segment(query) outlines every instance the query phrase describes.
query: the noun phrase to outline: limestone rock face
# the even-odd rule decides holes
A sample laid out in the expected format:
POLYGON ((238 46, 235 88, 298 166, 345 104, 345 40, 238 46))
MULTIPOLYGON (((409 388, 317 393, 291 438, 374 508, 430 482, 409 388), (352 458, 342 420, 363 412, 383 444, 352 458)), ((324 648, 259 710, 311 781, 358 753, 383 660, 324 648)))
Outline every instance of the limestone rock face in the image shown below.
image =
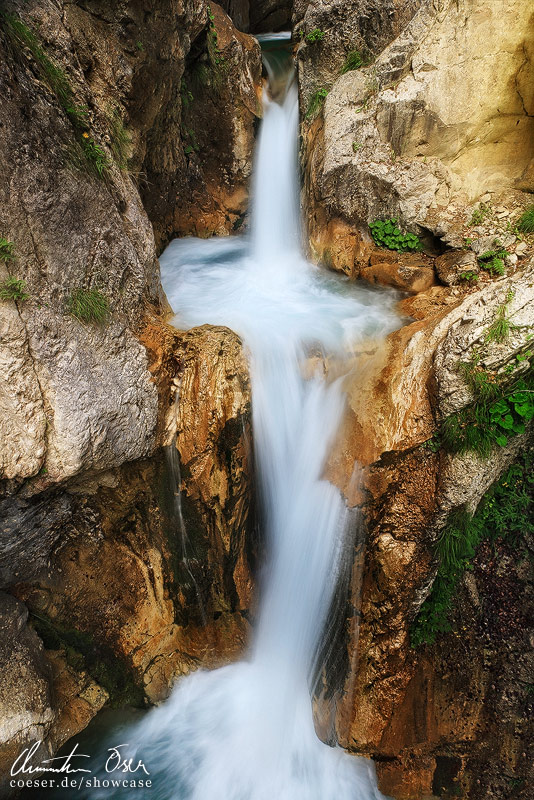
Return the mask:
MULTIPOLYGON (((372 48, 373 64, 339 76, 340 60, 325 52, 328 33, 319 45, 306 45, 300 65, 301 90, 304 102, 319 85, 330 89, 322 115, 306 132, 305 152, 310 232, 313 244, 320 235, 315 208, 322 205, 327 223, 338 219, 365 234, 368 223, 378 218, 396 218, 418 232, 445 235, 438 222, 453 203, 457 214, 468 214, 463 210, 486 193, 499 193, 524 184, 533 158, 534 39, 531 4, 524 0, 509 3, 478 0, 408 3, 402 12, 389 9, 394 25, 385 26, 390 42, 384 50, 384 37, 372 48), (311 47, 318 47, 313 59, 306 56, 311 47), (317 138, 324 139, 318 149, 317 138)), ((354 32, 346 51, 357 46, 370 19, 360 3, 340 2, 354 32)))
MULTIPOLYGON (((238 337, 227 329, 205 327, 182 334, 154 319, 151 330, 143 332, 152 372, 161 387, 170 389, 161 405, 161 441, 170 443, 149 460, 139 460, 114 469, 77 476, 56 489, 25 500, 29 507, 35 503, 46 523, 56 519, 55 538, 37 574, 27 569, 24 580, 11 581, 10 591, 30 609, 30 619, 46 647, 48 681, 43 677, 43 691, 54 689, 42 738, 50 750, 84 727, 108 698, 113 704, 156 702, 166 697, 175 679, 200 666, 215 667, 240 654, 248 634, 247 616, 252 607, 252 572, 255 550, 248 367, 238 337)), ((16 743, 29 741, 21 725, 16 743)), ((4 740, 0 753, 11 753, 9 742, 4 740)))
POLYGON ((0 236, 13 243, 13 258, 0 259, 0 284, 10 277, 25 280, 28 298, 0 302, 0 515, 0 585, 27 604, 30 624, 45 644, 26 625, 25 609, 11 597, 5 625, 13 649, 4 653, 13 685, 6 686, 2 718, 14 722, 1 736, 2 759, 37 735, 51 751, 84 726, 103 704, 154 701, 166 696, 175 677, 202 664, 216 664, 240 651, 247 628, 253 554, 252 470, 248 447, 250 402, 247 367, 238 339, 227 330, 181 335, 160 321, 168 307, 160 286, 157 248, 175 233, 228 233, 243 219, 260 77, 259 47, 254 39, 238 32, 219 6, 201 0, 56 3, 9 0, 0 9, 0 236), (107 298, 109 312, 99 325, 68 313, 73 292, 107 298), (184 457, 180 475, 167 463, 162 447, 169 444, 184 457), (183 430, 194 418, 201 448, 183 430), (224 163, 211 162, 213 145, 225 153, 224 163))
MULTIPOLYGON (((456 781, 470 798, 505 797, 505 782, 498 774, 507 768, 509 777, 528 775, 528 714, 525 710, 524 668, 534 657, 528 634, 530 622, 516 623, 507 634, 496 634, 491 620, 479 634, 480 619, 492 614, 531 618, 532 576, 506 545, 498 545, 506 567, 500 567, 489 546, 476 557, 474 578, 469 572, 459 588, 458 630, 466 632, 449 650, 445 644, 416 651, 410 647, 409 626, 428 593, 434 577, 433 546, 451 512, 461 507, 474 511, 485 492, 532 441, 532 430, 510 439, 508 446, 496 448, 488 460, 472 454, 453 455, 420 445, 432 437, 440 420, 474 401, 457 367, 475 352, 488 373, 502 373, 527 348, 534 315, 533 261, 525 270, 465 295, 446 289, 453 302, 429 305, 422 317, 389 336, 383 349, 367 348, 354 367, 354 390, 348 380, 349 409, 328 472, 343 490, 350 503, 361 505, 369 532, 363 580, 353 581, 352 607, 362 608, 357 621, 350 615, 345 631, 347 645, 346 678, 339 696, 335 726, 341 743, 350 750, 377 755, 381 789, 392 796, 414 800, 432 793, 439 781, 451 789, 456 781), (487 332, 504 302, 509 302, 510 336, 502 343, 488 341, 487 332), (495 681, 512 699, 505 715, 506 741, 497 732, 503 709, 497 697, 495 681), (364 466, 361 485, 354 487, 353 474, 355 460, 364 466), (487 778, 476 784, 488 769, 487 778)), ((355 554, 354 574, 362 570, 360 552, 355 554)), ((401 303, 408 310, 417 296, 401 303)))

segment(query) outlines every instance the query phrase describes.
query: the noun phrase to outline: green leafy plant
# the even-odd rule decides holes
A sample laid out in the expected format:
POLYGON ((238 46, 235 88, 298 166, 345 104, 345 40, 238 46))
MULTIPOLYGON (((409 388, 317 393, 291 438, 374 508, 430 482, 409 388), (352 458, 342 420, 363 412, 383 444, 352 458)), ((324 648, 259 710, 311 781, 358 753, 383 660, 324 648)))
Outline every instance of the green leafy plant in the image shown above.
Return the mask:
POLYGON ((525 233, 534 233, 534 205, 531 205, 522 215, 517 223, 517 227, 518 231, 525 233))
POLYGON ((470 283, 477 283, 479 279, 478 274, 472 271, 465 271, 460 274, 460 280, 470 283))
POLYGON ((473 517, 462 507, 452 512, 442 533, 436 544, 434 554, 438 562, 438 571, 431 591, 421 608, 411 629, 411 641, 413 648, 425 644, 432 644, 438 636, 451 630, 450 612, 457 594, 457 588, 464 571, 471 568, 479 544, 484 540, 494 541, 500 538, 509 541, 516 549, 523 535, 534 533, 534 451, 530 450, 520 455, 518 459, 490 489, 484 496, 473 517))
POLYGON ((474 210, 469 224, 470 227, 480 225, 491 211, 490 207, 482 203, 481 203, 478 208, 474 210))
POLYGON ((305 39, 307 42, 312 44, 323 40, 325 36, 325 32, 320 29, 316 28, 306 34, 305 39))
POLYGON ((11 260, 14 256, 14 243, 8 240, 4 237, 0 237, 0 260, 5 262, 11 260))
POLYGON ((100 178, 102 178, 110 166, 109 160, 104 150, 88 133, 84 133, 82 137, 81 144, 83 153, 88 165, 92 172, 100 178))
POLYGON ((369 224, 370 231, 374 241, 377 245, 400 252, 408 252, 421 251, 424 247, 419 237, 414 234, 404 232, 399 228, 397 219, 387 219, 385 220, 377 220, 369 224))
POLYGON ((357 153, 363 146, 363 144, 359 142, 354 141, 352 144, 352 148, 354 153, 357 153))
POLYGON ((145 48, 142 41, 138 40, 135 44, 138 51, 142 52, 146 49, 145 48))
POLYGON ((358 49, 354 49, 347 54, 345 61, 341 69, 341 74, 344 74, 350 71, 356 70, 369 65, 371 60, 370 56, 366 51, 362 52, 358 49))
POLYGON ((78 319, 83 322, 101 324, 107 319, 109 312, 109 301, 102 293, 97 290, 76 289, 67 297, 67 312, 78 319))
POLYGON ((24 301, 29 298, 29 294, 26 293, 26 284, 24 280, 9 276, 4 282, 0 284, 0 300, 24 301))
POLYGON ((310 120, 316 117, 320 112, 323 106, 325 100, 328 94, 328 89, 322 87, 318 89, 311 95, 306 113, 306 119, 310 120))
POLYGON ((183 78, 181 82, 180 94, 181 96, 182 106, 185 110, 190 107, 194 99, 192 92, 188 88, 183 78))
POLYGON ((493 276, 501 276, 505 274, 505 260, 508 255, 507 251, 501 247, 496 248, 498 249, 487 251, 480 255, 478 258, 479 265, 493 276))
POLYGON ((479 396, 474 404, 447 418, 441 426, 441 435, 444 448, 451 453, 464 453, 472 451, 482 458, 488 457, 495 446, 505 447, 510 438, 525 432, 526 426, 534 417, 534 381, 532 369, 522 377, 517 378, 508 386, 503 386, 500 382, 487 380, 484 391, 480 391, 485 382, 482 378, 478 379, 479 396))
POLYGON ((209 5, 208 8, 208 25, 207 46, 209 59, 213 68, 219 68, 223 66, 225 61, 218 46, 218 34, 215 25, 215 17, 209 5))

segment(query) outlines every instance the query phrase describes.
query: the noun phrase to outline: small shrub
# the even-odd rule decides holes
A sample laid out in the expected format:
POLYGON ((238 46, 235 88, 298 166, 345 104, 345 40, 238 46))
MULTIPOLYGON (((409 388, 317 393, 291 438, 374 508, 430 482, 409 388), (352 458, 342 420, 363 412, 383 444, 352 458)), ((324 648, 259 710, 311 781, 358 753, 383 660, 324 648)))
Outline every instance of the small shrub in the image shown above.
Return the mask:
POLYGON ((377 245, 400 252, 408 252, 421 251, 424 246, 417 235, 410 233, 403 233, 399 227, 397 219, 388 219, 386 220, 377 220, 369 225, 373 239, 377 245))
POLYGON ((325 100, 328 94, 328 89, 322 87, 315 91, 310 98, 305 116, 308 121, 316 117, 320 112, 323 106, 325 100))
POLYGON ((5 261, 11 260, 14 256, 14 243, 10 241, 3 237, 0 237, 0 260, 5 261))
POLYGON ((7 301, 5 300, 23 301, 29 298, 29 294, 26 293, 26 284, 24 280, 13 277, 8 277, 0 286, 0 300, 7 301))
POLYGON ((531 205, 522 215, 519 220, 517 224, 517 228, 520 232, 527 233, 534 233, 534 205, 531 205))
POLYGON ((368 54, 360 52, 360 51, 356 49, 351 51, 347 55, 341 70, 341 74, 344 74, 350 71, 356 70, 368 65, 371 62, 368 54))
POLYGON ((67 311, 73 316, 83 322, 94 323, 99 324, 105 321, 109 313, 109 301, 102 293, 97 290, 91 290, 77 289, 72 292, 67 299, 67 311))
POLYGON ((312 44, 323 40, 325 36, 325 32, 320 29, 315 28, 304 37, 307 42, 312 44))

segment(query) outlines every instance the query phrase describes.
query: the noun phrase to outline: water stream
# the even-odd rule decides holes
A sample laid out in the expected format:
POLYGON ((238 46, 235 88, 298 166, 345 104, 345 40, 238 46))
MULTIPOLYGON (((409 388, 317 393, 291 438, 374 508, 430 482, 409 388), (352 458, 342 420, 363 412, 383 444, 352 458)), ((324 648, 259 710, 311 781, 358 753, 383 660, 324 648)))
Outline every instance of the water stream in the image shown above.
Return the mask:
MULTIPOLYGON (((344 409, 343 381, 353 354, 365 339, 381 337, 401 324, 394 310, 396 295, 357 285, 308 263, 301 254, 296 151, 298 115, 296 86, 291 83, 276 102, 267 98, 256 158, 250 235, 239 238, 173 240, 161 258, 163 285, 176 316, 175 325, 182 329, 206 323, 227 325, 242 337, 249 357, 252 389, 254 440, 263 531, 268 559, 261 573, 259 610, 253 639, 245 660, 214 671, 199 671, 180 681, 168 701, 143 717, 124 738, 151 767, 154 786, 150 795, 158 800, 375 800, 379 797, 371 762, 320 742, 314 727, 310 690, 326 616, 331 603, 348 530, 346 506, 339 491, 323 478, 324 467, 344 409)), ((92 790, 90 798, 109 797, 109 790, 92 790)), ((139 797, 138 790, 122 790, 120 797, 139 797)))

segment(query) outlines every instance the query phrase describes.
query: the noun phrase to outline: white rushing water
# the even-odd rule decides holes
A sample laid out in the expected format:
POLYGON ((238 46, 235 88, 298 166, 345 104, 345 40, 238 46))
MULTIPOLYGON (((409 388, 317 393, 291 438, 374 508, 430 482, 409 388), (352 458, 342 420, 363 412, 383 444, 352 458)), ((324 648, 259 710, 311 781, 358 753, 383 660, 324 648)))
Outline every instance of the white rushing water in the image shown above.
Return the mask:
POLYGON ((167 703, 149 713, 129 734, 128 741, 151 768, 157 800, 375 800, 379 797, 371 762, 322 743, 314 731, 310 687, 325 619, 334 592, 347 525, 347 512, 340 492, 323 478, 324 466, 343 412, 343 365, 361 341, 382 336, 400 324, 394 311, 395 295, 358 286, 307 263, 300 252, 296 151, 298 115, 296 87, 290 87, 282 105, 266 101, 255 169, 251 238, 173 241, 161 258, 163 285, 176 315, 175 324, 181 329, 207 323, 226 325, 241 334, 250 357, 254 441, 267 561, 262 572, 258 618, 247 660, 211 672, 200 671, 180 681, 167 703))

